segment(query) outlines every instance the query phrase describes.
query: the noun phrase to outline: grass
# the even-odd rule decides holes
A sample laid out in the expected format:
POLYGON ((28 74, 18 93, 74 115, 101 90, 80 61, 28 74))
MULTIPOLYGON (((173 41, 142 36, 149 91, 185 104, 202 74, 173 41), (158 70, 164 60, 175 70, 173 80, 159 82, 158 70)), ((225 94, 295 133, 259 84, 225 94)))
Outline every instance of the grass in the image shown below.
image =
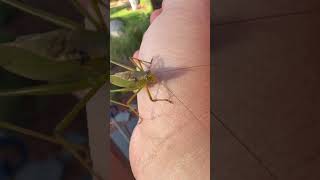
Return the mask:
POLYGON ((113 20, 118 19, 124 22, 123 35, 117 38, 111 38, 110 44, 111 46, 110 55, 113 60, 122 62, 123 63, 138 49, 139 49, 142 38, 144 33, 147 29, 149 25, 149 18, 151 13, 153 9, 150 0, 140 0, 140 4, 141 8, 133 11, 127 6, 123 6, 111 8, 110 13, 110 19, 113 20))

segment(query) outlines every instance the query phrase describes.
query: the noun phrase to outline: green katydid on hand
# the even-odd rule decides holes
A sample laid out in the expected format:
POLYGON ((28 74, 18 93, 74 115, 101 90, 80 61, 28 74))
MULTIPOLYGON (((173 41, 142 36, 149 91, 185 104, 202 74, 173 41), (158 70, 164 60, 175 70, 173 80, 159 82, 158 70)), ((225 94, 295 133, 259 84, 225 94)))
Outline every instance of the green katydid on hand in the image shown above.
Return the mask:
POLYGON ((131 63, 137 68, 135 69, 127 66, 112 60, 110 62, 113 64, 123 68, 127 70, 128 71, 120 72, 116 73, 112 75, 110 75, 110 83, 118 87, 120 87, 120 89, 118 89, 110 90, 111 93, 124 92, 133 92, 133 95, 128 99, 126 103, 119 102, 111 99, 110 102, 127 108, 140 118, 141 121, 142 117, 140 117, 138 112, 130 105, 131 103, 140 91, 144 88, 146 88, 148 95, 150 100, 154 102, 159 101, 166 101, 170 103, 172 103, 172 101, 168 99, 163 99, 153 98, 150 91, 148 86, 152 85, 156 83, 157 83, 157 77, 149 70, 144 70, 142 64, 146 64, 150 65, 150 69, 151 68, 153 61, 149 62, 145 61, 135 58, 130 58, 131 63))

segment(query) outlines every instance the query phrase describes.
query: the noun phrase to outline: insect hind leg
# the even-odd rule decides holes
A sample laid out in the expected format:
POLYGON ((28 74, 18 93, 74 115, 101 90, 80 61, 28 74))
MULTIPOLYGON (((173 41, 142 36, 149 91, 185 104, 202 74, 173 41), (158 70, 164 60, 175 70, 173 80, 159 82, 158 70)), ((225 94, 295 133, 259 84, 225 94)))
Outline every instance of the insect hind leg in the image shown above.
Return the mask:
MULTIPOLYGON (((137 116, 141 121, 137 122, 140 123, 141 123, 142 119, 143 119, 135 109, 130 105, 131 103, 137 95, 141 90, 143 88, 138 89, 135 93, 134 91, 134 93, 128 100, 126 103, 119 102, 114 100, 110 99, 110 102, 116 104, 127 108, 137 116)), ((119 89, 118 92, 125 91, 127 90, 125 89, 119 89)), ((118 90, 114 90, 115 93, 118 90)))
POLYGON ((110 102, 116 104, 127 108, 132 112, 138 117, 141 119, 142 119, 142 118, 136 110, 131 106, 127 104, 122 103, 114 100, 110 100, 110 102))
POLYGON ((153 98, 150 91, 148 87, 146 85, 146 89, 150 100, 154 102, 161 101, 166 101, 172 104, 174 103, 169 99, 163 99, 153 98))

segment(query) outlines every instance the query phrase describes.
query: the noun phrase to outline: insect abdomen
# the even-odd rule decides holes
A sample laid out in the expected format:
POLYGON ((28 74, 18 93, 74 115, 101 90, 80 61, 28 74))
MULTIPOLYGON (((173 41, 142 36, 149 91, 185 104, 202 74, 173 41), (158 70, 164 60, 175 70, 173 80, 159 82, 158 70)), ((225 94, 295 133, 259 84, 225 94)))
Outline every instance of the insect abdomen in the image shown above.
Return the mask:
POLYGON ((131 72, 130 71, 126 71, 126 72, 115 73, 115 74, 110 76, 110 83, 116 86, 121 87, 126 87, 128 88, 135 87, 136 83, 135 81, 136 81, 134 77, 133 77, 131 72))

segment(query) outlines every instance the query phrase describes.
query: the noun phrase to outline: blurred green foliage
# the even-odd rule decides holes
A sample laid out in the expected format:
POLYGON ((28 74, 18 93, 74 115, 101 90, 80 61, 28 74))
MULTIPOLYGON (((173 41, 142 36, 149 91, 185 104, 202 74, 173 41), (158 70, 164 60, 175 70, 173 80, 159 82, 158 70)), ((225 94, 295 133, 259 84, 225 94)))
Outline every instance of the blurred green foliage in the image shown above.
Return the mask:
POLYGON ((130 6, 125 5, 118 7, 111 8, 110 13, 110 19, 113 20, 118 19, 124 22, 124 26, 123 30, 124 34, 122 36, 115 38, 116 37, 111 38, 110 45, 111 46, 110 55, 111 59, 122 62, 132 56, 135 51, 139 49, 142 38, 144 33, 147 29, 149 25, 149 18, 153 8, 150 0, 140 0, 140 8, 134 11, 130 10, 130 6))
MULTIPOLYGON (((0 120, 13 121, 20 121, 24 120, 29 117, 31 112, 23 111, 24 107, 28 105, 25 103, 28 97, 21 96, 19 97, 0 97, 0 120)), ((5 70, 0 67, 0 89, 19 88, 26 85, 31 85, 34 83, 33 81, 16 75, 5 70)), ((9 23, 11 19, 17 11, 13 8, 2 3, 0 3, 0 43, 5 43, 10 42, 15 40, 15 36, 5 31, 3 27, 8 23, 9 23)))
MULTIPOLYGON (((33 112, 29 112, 24 109, 29 106, 33 106, 29 104, 25 104, 31 99, 30 97, 22 96, 8 96, 6 97, 0 97, 0 120, 4 120, 13 122, 14 120, 15 122, 26 121, 30 117, 33 112)), ((34 82, 34 81, 15 75, 6 71, 2 69, 0 69, 0 90, 4 90, 10 88, 20 88, 24 86, 28 86, 36 84, 34 82)))
POLYGON ((5 24, 9 21, 12 16, 13 18, 13 16, 16 11, 16 9, 1 2, 0 3, 0 27, 5 24))

